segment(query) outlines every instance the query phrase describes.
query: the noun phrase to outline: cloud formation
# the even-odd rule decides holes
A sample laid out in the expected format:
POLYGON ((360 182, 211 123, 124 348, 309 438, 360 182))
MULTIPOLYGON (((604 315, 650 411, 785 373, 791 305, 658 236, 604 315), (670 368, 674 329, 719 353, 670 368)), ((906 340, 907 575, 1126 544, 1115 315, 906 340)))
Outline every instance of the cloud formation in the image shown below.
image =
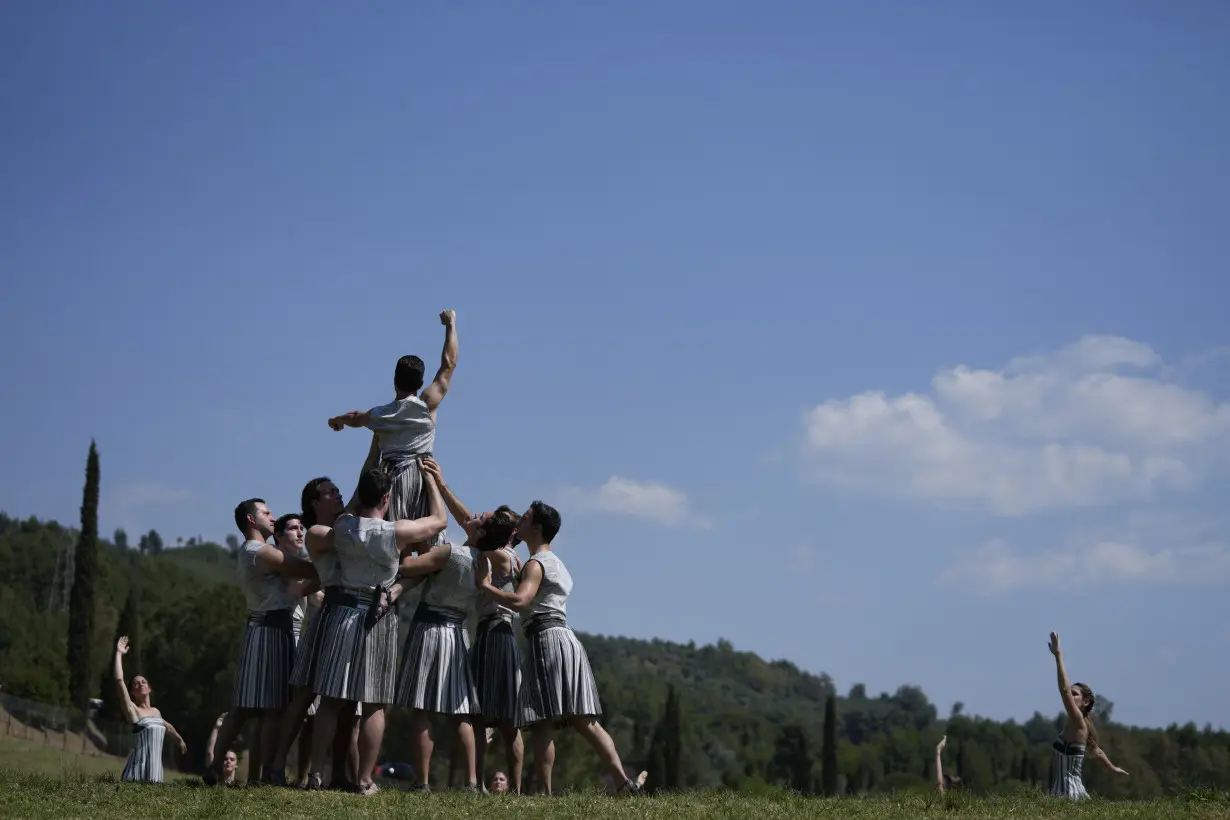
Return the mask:
POLYGON ((596 511, 645 519, 668 526, 694 526, 700 528, 709 528, 712 522, 694 512, 685 493, 662 483, 651 481, 639 481, 613 476, 598 488, 591 490, 574 487, 565 488, 562 501, 570 508, 582 511, 596 511))
POLYGON ((1043 509, 1084 507, 1149 496, 1161 490, 1190 490, 1210 466, 1230 454, 1230 403, 1217 403, 1204 393, 1172 382, 1162 358, 1147 345, 1120 337, 1088 336, 1052 354, 1014 359, 1001 370, 977 370, 963 365, 937 373, 927 394, 874 391, 824 402, 805 414, 805 454, 816 476, 832 485, 865 491, 980 505, 1001 516, 1019 515, 1043 509))
POLYGON ((940 582, 987 595, 1016 589, 1044 587, 1066 589, 1113 583, 1214 584, 1230 581, 1230 551, 1224 544, 1212 543, 1151 551, 1134 544, 1112 541, 1098 541, 1083 547, 1034 553, 1016 552, 1000 540, 988 543, 963 558, 940 575, 940 582))

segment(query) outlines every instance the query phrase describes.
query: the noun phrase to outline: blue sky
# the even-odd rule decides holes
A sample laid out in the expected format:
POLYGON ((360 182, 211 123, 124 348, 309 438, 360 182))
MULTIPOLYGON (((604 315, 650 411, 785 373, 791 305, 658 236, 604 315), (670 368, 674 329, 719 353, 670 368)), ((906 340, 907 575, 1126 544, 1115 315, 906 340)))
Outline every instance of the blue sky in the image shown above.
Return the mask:
POLYGON ((1230 452, 1230 327, 1227 322, 1230 61, 1222 40, 1230 10, 1215 1, 1128 8, 1113 2, 996 7, 978 3, 372 3, 52 4, 25 2, 0 9, 0 252, 1 431, 0 509, 74 521, 90 437, 100 443, 104 528, 223 539, 236 501, 262 494, 277 513, 293 509, 306 479, 328 473, 348 492, 368 442, 361 431, 330 432, 328 416, 388 400, 397 356, 438 357, 441 309, 458 310, 461 365, 441 415, 437 454, 452 485, 475 508, 548 499, 564 514, 558 548, 578 581, 569 615, 580 630, 706 643, 717 639, 878 691, 918 683, 937 703, 1000 718, 1059 712, 1046 633, 1060 630, 1073 676, 1115 701, 1117 718, 1140 724, 1228 721, 1230 526, 1224 507, 1230 452))

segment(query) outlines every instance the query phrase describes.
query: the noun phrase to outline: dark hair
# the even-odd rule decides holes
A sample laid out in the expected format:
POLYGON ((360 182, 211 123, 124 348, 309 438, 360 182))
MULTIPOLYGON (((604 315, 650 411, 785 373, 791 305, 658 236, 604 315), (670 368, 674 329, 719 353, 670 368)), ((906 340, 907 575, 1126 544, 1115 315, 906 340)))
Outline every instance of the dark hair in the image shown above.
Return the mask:
POLYGON ((265 503, 263 499, 259 498, 251 498, 241 502, 235 509, 234 514, 234 518, 236 525, 242 534, 246 535, 248 530, 248 516, 254 516, 257 512, 257 504, 265 503))
POLYGON ((306 527, 310 528, 316 524, 316 514, 313 503, 320 498, 320 486, 327 482, 332 483, 328 477, 322 476, 311 480, 305 486, 301 494, 301 505, 302 513, 299 518, 306 527))
POLYGON ((1081 692, 1085 700, 1085 704, 1081 706, 1081 711, 1085 718, 1085 724, 1087 731, 1087 748, 1091 750, 1096 749, 1099 744, 1097 733, 1091 714, 1096 701, 1093 691, 1087 684, 1077 682, 1072 685, 1081 692))
POLYGON ((287 527, 292 520, 299 520, 302 524, 302 516, 298 513, 288 513, 281 516, 275 521, 274 529, 275 535, 284 535, 287 527))
POLYGON ((394 384, 397 391, 415 392, 423 386, 425 370, 423 359, 413 355, 407 355, 398 359, 395 369, 394 384))
POLYGON ((559 512, 554 508, 539 500, 534 500, 530 507, 533 518, 533 523, 540 528, 544 541, 551 543, 561 527, 561 518, 559 512))
POLYGON ((390 492, 391 482, 389 476, 384 469, 377 467, 363 471, 360 477, 357 490, 359 501, 363 508, 370 509, 379 505, 386 494, 390 492))
POLYGON ((961 777, 947 774, 943 774, 943 783, 945 791, 950 790, 959 790, 965 788, 961 777))
POLYGON ((515 530, 518 517, 511 509, 505 505, 494 511, 491 516, 481 524, 482 534, 475 545, 479 550, 495 550, 503 547, 508 543, 515 530))

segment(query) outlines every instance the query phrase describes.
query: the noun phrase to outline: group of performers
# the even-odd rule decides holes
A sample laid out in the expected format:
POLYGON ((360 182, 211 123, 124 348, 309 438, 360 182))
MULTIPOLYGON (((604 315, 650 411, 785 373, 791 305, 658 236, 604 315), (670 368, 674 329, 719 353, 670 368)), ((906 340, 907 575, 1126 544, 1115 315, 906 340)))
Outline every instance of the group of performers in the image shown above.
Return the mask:
MULTIPOLYGON (((550 794, 556 724, 569 723, 597 752, 614 791, 639 794, 647 776, 629 777, 611 738, 600 724, 600 700, 585 649, 567 624, 566 605, 574 584, 569 571, 551 547, 562 521, 556 509, 538 500, 519 515, 506 505, 474 515, 454 494, 433 456, 437 411, 449 388, 457 363, 458 344, 454 311, 442 312, 445 340, 439 371, 424 389, 424 362, 416 356, 401 357, 395 366, 393 402, 329 419, 330 428, 361 427, 373 431, 371 446, 349 504, 327 476, 310 480, 301 493, 301 512, 276 518, 261 498, 249 498, 235 508, 235 522, 245 539, 238 554, 238 572, 248 611, 230 710, 219 719, 206 751, 205 783, 234 783, 236 760, 232 745, 248 720, 258 721, 248 780, 285 786, 288 755, 301 732, 299 786, 324 789, 323 762, 332 758, 328 787, 370 796, 378 791, 373 777, 384 734, 387 706, 412 709, 413 790, 428 792, 433 747, 432 714, 449 717, 465 760, 467 789, 478 791, 490 731, 501 733, 511 774, 500 785, 521 792, 523 760, 522 727, 531 732, 538 789, 550 794), (387 617, 404 591, 421 585, 420 601, 399 654, 397 617, 387 617), (464 545, 453 545, 445 534, 448 513, 466 530, 464 545), (472 646, 464 622, 472 606, 480 617, 472 646), (521 650, 513 627, 520 620, 527 650, 521 650), (530 553, 524 565, 514 549, 522 542, 530 553)), ((1056 634, 1051 637, 1068 724, 1056 743, 1052 795, 1086 797, 1080 773, 1087 748, 1120 774, 1099 747, 1087 716, 1095 700, 1087 685, 1068 683, 1056 634)), ((124 780, 161 781, 163 735, 184 741, 151 703, 149 682, 139 675, 125 687, 122 660, 128 641, 119 640, 114 674, 138 739, 124 772, 124 780)), ((937 788, 960 786, 960 780, 941 776, 940 744, 937 753, 937 788)))

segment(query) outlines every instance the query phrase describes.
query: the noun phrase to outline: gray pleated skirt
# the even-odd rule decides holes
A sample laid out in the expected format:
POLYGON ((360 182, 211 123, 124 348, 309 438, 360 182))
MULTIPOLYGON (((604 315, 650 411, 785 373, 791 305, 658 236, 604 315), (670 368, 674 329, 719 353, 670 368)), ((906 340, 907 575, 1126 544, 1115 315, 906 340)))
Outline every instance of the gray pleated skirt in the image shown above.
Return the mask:
POLYGON ((329 607, 330 598, 339 592, 339 588, 331 587, 326 593, 326 600, 315 613, 306 618, 299 639, 296 644, 295 662, 290 677, 290 682, 293 687, 310 686, 314 679, 316 664, 319 655, 321 630, 319 626, 324 619, 329 607))
POLYGON ((290 675, 295 659, 291 610, 277 610, 264 613, 250 613, 239 651, 236 676, 231 708, 280 709, 286 706, 290 698, 290 675))
MULTIPOLYGON (((431 454, 427 453, 420 456, 401 456, 386 462, 385 468, 391 474, 390 501, 386 514, 386 520, 392 521, 403 520, 414 520, 426 517, 429 513, 429 503, 427 494, 418 465, 418 458, 430 458, 431 454)), ((434 546, 445 543, 447 539, 444 531, 427 540, 427 544, 434 546)))
POLYGON ((518 723, 520 719, 520 693, 522 677, 522 660, 511 620, 500 618, 492 618, 479 623, 471 656, 471 665, 482 719, 488 723, 518 723))
POLYGON ((396 655, 398 618, 386 617, 369 630, 365 625, 367 612, 372 603, 372 595, 357 595, 339 596, 337 602, 322 609, 319 618, 319 648, 312 680, 312 691, 323 697, 375 704, 387 704, 393 702, 397 669, 396 655))
POLYGON ((602 712, 599 695, 585 649, 570 628, 562 624, 548 627, 539 631, 529 624, 526 628, 527 648, 523 663, 520 726, 527 726, 547 720, 556 720, 576 716, 600 716, 602 712))
POLYGON ((479 702, 470 664, 470 645, 463 621, 439 616, 420 606, 405 644, 397 685, 396 704, 410 708, 447 715, 472 715, 479 712, 479 702))
POLYGON ((166 728, 165 723, 160 717, 148 716, 139 719, 132 727, 136 736, 134 746, 127 759, 121 778, 124 782, 139 782, 162 783, 164 779, 163 750, 166 728))

